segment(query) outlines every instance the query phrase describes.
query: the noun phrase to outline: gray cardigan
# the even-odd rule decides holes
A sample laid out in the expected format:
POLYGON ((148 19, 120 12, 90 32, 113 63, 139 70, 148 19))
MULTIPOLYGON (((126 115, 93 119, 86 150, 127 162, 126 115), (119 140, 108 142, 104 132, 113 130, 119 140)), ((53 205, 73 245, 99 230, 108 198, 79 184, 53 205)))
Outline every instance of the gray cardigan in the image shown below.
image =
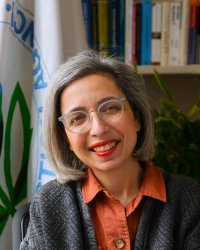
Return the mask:
MULTIPOLYGON (((43 186, 33 199, 30 209, 30 222, 26 237, 22 243, 20 249, 24 250, 28 249, 41 250, 47 249, 50 250, 93 250, 97 249, 95 234, 92 222, 90 218, 88 206, 82 202, 81 181, 73 182, 63 185, 54 180, 43 186)), ((179 250, 200 249, 200 184, 184 177, 178 177, 172 174, 166 173, 164 175, 167 193, 167 203, 148 197, 144 197, 142 204, 142 213, 135 241, 135 245, 133 249, 138 250, 170 250, 175 249, 179 250)))

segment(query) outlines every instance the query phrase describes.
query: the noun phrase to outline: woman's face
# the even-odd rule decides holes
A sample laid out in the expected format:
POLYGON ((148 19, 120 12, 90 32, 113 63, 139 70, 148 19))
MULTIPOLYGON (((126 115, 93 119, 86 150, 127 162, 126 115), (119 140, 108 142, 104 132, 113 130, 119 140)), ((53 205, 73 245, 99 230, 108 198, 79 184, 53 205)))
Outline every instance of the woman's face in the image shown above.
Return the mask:
MULTIPOLYGON (((137 133, 140 129, 140 125, 135 118, 127 100, 126 99, 124 106, 124 112, 117 122, 110 124, 106 123, 98 117, 96 112, 91 112, 90 114, 89 129, 83 133, 77 134, 66 130, 66 138, 70 145, 70 149, 75 153, 77 157, 89 167, 91 167, 96 175, 100 172, 110 171, 127 166, 132 165, 132 153, 135 147, 137 140, 137 133)), ((93 74, 74 81, 64 89, 61 95, 61 113, 62 115, 70 113, 73 110, 78 110, 80 109, 88 112, 96 110, 99 103, 108 98, 120 98, 125 97, 124 93, 120 90, 113 79, 107 75, 93 74)))

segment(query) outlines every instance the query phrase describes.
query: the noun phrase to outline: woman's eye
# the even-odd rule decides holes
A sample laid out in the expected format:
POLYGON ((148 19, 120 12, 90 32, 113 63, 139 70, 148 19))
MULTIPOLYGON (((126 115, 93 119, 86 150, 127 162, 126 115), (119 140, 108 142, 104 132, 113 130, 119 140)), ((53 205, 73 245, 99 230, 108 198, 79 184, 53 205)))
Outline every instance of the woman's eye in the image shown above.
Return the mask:
POLYGON ((86 114, 77 114, 73 115, 70 119, 70 125, 72 126, 82 124, 86 119, 86 114))
POLYGON ((101 109, 101 112, 106 113, 114 113, 120 111, 120 106, 116 104, 109 104, 111 105, 107 105, 101 109))

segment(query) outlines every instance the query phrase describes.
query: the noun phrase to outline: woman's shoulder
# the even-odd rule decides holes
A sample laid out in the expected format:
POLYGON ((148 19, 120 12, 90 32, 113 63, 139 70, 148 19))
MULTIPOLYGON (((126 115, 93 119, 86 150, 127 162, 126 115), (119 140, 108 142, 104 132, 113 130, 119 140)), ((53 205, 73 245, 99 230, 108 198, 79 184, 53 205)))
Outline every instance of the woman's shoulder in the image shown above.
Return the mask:
POLYGON ((47 204, 65 200, 66 199, 72 196, 74 196, 75 188, 75 187, 79 181, 75 181, 64 184, 62 184, 56 179, 55 179, 48 182, 41 187, 37 193, 36 192, 33 198, 33 202, 38 202, 41 204, 47 204))
POLYGON ((167 184, 168 183, 170 185, 178 185, 179 187, 183 187, 188 188, 186 187, 195 188, 200 188, 200 184, 199 182, 195 180, 190 177, 185 176, 176 174, 169 172, 163 171, 164 178, 167 184))
POLYGON ((185 176, 177 175, 172 173, 166 172, 163 173, 165 182, 167 195, 168 199, 178 200, 184 202, 184 203, 187 202, 193 203, 193 202, 200 205, 200 183, 197 181, 189 177, 185 176))
POLYGON ((50 181, 49 181, 42 186, 38 191, 38 193, 40 193, 52 191, 52 189, 61 189, 61 190, 67 186, 67 183, 66 185, 62 184, 57 180, 59 179, 54 179, 50 181))

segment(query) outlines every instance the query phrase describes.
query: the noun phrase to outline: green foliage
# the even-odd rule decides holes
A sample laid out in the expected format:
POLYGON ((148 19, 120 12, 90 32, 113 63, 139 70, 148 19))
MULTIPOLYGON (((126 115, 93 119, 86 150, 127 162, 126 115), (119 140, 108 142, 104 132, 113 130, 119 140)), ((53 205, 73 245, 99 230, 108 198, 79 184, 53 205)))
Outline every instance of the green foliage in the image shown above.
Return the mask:
MULTIPOLYGON (((166 97, 160 100, 160 105, 158 110, 153 110, 153 114, 155 122, 156 153, 153 162, 158 166, 166 170, 174 173, 183 175, 191 177, 196 180, 200 181, 200 94, 197 98, 194 104, 189 112, 183 112, 177 105, 171 94, 167 88, 161 75, 156 71, 154 75, 157 83, 162 91, 166 97)), ((200 79, 198 76, 198 81, 200 85, 200 79)))

